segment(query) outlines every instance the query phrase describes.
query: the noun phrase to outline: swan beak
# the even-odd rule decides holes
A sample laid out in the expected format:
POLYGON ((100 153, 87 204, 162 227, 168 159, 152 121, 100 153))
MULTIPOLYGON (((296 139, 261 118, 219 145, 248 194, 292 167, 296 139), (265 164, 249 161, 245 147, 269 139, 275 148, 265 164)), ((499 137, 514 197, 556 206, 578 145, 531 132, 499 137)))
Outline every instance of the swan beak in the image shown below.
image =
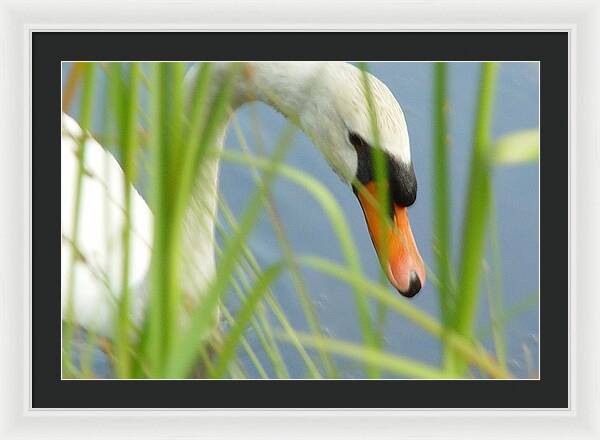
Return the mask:
POLYGON ((390 210, 393 217, 393 221, 381 218, 381 214, 377 208, 377 198, 378 194, 375 182, 370 182, 359 190, 354 189, 364 213, 371 238, 373 242, 381 264, 390 282, 403 296, 412 297, 418 293, 425 284, 426 273, 424 264, 415 243, 409 221, 407 208, 393 204, 390 210))

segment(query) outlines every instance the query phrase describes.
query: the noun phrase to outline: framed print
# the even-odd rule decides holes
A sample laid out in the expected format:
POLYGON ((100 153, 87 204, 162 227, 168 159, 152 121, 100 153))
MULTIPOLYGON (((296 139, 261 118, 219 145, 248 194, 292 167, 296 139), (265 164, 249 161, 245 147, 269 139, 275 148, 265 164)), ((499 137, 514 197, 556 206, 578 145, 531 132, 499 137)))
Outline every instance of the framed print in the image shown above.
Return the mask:
MULTIPOLYGON (((176 26, 166 27, 32 26, 24 9, 7 9, 7 22, 19 17, 24 75, 8 70, 26 96, 7 88, 7 95, 25 111, 7 115, 7 137, 26 173, 6 200, 22 203, 5 219, 18 221, 13 257, 4 261, 16 269, 5 279, 22 296, 6 296, 7 311, 23 304, 24 322, 7 319, 7 354, 25 348, 24 366, 2 374, 9 384, 24 383, 16 408, 6 407, 7 433, 48 429, 51 436, 68 436, 106 419, 97 436, 131 434, 146 437, 197 432, 215 436, 284 436, 297 426, 298 435, 332 437, 351 426, 356 437, 380 428, 383 436, 510 436, 551 437, 569 433, 595 439, 593 388, 597 356, 590 343, 582 357, 575 357, 598 325, 590 317, 596 300, 580 286, 590 287, 596 231, 587 231, 597 217, 593 151, 583 142, 592 134, 596 84, 581 96, 579 79, 590 80, 599 55, 579 56, 590 35, 597 8, 583 3, 570 15, 577 26, 462 28, 392 27, 333 28, 176 26), (72 426, 59 427, 57 417, 68 417, 72 426)), ((7 183, 22 171, 6 169, 7 183)))
MULTIPOLYGON (((568 35, 564 33, 459 34, 427 33, 32 33, 34 90, 45 91, 33 96, 34 174, 38 156, 45 172, 50 172, 53 148, 37 147, 36 139, 51 139, 51 120, 61 120, 60 198, 61 313, 47 313, 59 304, 49 295, 33 293, 34 340, 39 337, 45 350, 33 354, 41 360, 57 340, 56 356, 33 364, 33 406, 71 406, 69 395, 83 407, 85 396, 94 396, 88 405, 100 407, 101 392, 113 397, 119 388, 169 386, 152 394, 177 406, 227 407, 225 388, 234 386, 240 394, 236 406, 275 406, 266 386, 286 390, 276 405, 305 407, 298 390, 324 391, 322 407, 358 407, 361 402, 333 391, 341 388, 386 407, 568 407, 567 338, 559 331, 567 322, 568 296, 540 296, 547 270, 554 274, 552 285, 566 285, 567 278, 556 275, 567 254, 558 232, 566 227, 567 216, 544 215, 547 200, 566 198, 566 173, 560 171, 567 152, 558 147, 540 148, 545 139, 566 144, 568 35), (185 403, 178 388, 211 390, 211 401, 185 403), (415 48, 413 53, 385 58, 385 44, 415 48), (412 395, 405 403, 384 399, 383 389, 412 395), (518 402, 503 401, 502 392, 513 387, 521 396, 518 402), (339 50, 342 42, 348 42, 358 62, 343 62, 352 55, 339 50), (300 220, 307 207, 324 222, 300 220), (49 117, 56 99, 62 102, 59 119, 49 117), (544 254, 544 237, 552 237, 554 253, 544 254), (58 95, 50 97, 52 82, 59 81, 58 95), (412 98, 419 77, 422 94, 412 98), (247 60, 238 59, 239 40, 247 60), (169 382, 139 382, 134 379, 161 379, 169 382), (288 49, 310 46, 310 53, 288 49), (317 42, 324 53, 315 58, 317 42), (311 236, 324 246, 308 243, 311 236), (310 175, 302 168, 313 163, 310 175), (460 387, 464 401, 456 399, 460 387)), ((53 249, 50 219, 46 216, 37 235, 46 238, 38 254, 53 249)), ((56 177, 45 176, 38 190, 45 191, 56 177)), ((33 280, 52 279, 34 268, 33 280)), ((119 405, 139 407, 121 396, 119 405)))

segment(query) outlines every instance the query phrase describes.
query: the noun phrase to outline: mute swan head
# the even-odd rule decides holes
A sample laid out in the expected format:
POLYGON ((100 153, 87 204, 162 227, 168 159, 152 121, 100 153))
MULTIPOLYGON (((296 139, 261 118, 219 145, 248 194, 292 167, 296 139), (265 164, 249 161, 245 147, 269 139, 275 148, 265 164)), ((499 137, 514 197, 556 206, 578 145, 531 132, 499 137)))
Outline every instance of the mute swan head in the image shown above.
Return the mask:
POLYGON ((324 63, 299 62, 295 63, 255 63, 247 71, 247 81, 243 92, 253 94, 252 98, 267 102, 287 116, 292 116, 320 150, 334 171, 352 188, 362 207, 369 231, 381 264, 390 281, 403 296, 412 297, 424 286, 426 274, 424 264, 416 246, 409 222, 407 208, 416 201, 417 183, 411 160, 409 138, 405 118, 398 102, 385 84, 372 75, 367 75, 371 100, 371 106, 367 97, 364 74, 352 64, 338 62, 324 63), (387 168, 386 182, 390 204, 385 211, 389 218, 384 220, 380 214, 378 189, 374 169, 374 151, 380 149, 387 168))

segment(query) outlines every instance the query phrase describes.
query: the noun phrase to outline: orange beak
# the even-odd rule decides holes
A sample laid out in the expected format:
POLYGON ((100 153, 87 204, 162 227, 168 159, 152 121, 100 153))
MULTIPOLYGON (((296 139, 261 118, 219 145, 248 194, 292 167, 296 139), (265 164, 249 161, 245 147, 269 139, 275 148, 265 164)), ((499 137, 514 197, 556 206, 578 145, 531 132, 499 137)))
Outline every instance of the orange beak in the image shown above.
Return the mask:
POLYGON ((425 284, 426 273, 424 264, 416 246, 408 218, 407 208, 393 204, 393 220, 391 224, 383 219, 380 211, 377 207, 377 200, 378 194, 376 182, 370 182, 356 192, 364 213, 370 235, 382 266, 387 275, 390 282, 401 294, 407 297, 414 297, 425 284))

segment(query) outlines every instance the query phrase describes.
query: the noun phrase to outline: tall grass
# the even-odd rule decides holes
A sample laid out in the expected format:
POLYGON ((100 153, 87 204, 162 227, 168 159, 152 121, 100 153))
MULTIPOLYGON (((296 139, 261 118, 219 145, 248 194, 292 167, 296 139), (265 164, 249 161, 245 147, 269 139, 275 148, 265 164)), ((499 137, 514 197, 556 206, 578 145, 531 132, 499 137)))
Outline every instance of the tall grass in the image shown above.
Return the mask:
MULTIPOLYGON (((79 237, 79 223, 82 195, 82 182, 85 171, 86 149, 86 144, 92 116, 95 70, 94 64, 87 64, 79 71, 83 71, 83 78, 81 98, 81 109, 80 126, 82 130, 81 136, 77 141, 78 145, 77 156, 79 161, 74 192, 74 200, 72 216, 72 231, 70 231, 71 243, 71 256, 69 264, 72 269, 75 266, 80 258, 78 249, 79 237)), ((68 356, 62 356, 64 372, 69 375, 75 373, 71 363, 71 355, 73 335, 73 323, 75 319, 73 314, 74 288, 76 272, 72 270, 68 272, 67 289, 67 306, 65 319, 66 323, 63 339, 64 349, 68 356)))
MULTIPOLYGON (((474 138, 471 159, 467 198, 463 224, 462 244, 456 304, 451 322, 451 326, 459 333, 467 337, 472 337, 476 316, 477 308, 481 294, 481 285, 482 263, 484 258, 486 229, 489 221, 491 190, 491 169, 490 160, 491 138, 491 128, 496 79, 498 67, 497 63, 482 63, 481 68, 479 90, 474 131, 474 138)), ((452 367, 458 375, 462 375, 466 366, 464 361, 459 358, 452 361, 452 367)))
MULTIPOLYGON (((426 378, 468 377, 475 372, 483 377, 504 378, 512 376, 506 365, 504 328, 517 310, 503 310, 499 242, 494 210, 492 176, 495 166, 535 159, 539 143, 532 132, 513 135, 493 144, 491 132, 497 64, 482 64, 467 200, 462 224, 461 251, 457 273, 451 257, 453 243, 450 196, 452 155, 448 148, 448 65, 435 64, 432 84, 434 92, 433 119, 434 221, 436 272, 428 271, 440 291, 439 320, 393 292, 382 275, 377 281, 366 278, 345 214, 328 189, 313 177, 284 163, 296 130, 291 122, 281 131, 272 154, 252 151, 262 143, 260 129, 252 140, 234 123, 236 135, 245 152, 217 149, 223 128, 231 116, 231 100, 234 84, 244 72, 236 63, 223 75, 216 75, 212 63, 202 64, 194 84, 184 84, 184 63, 107 64, 102 71, 93 63, 76 64, 64 93, 63 110, 67 110, 79 87, 81 102, 78 120, 85 132, 90 131, 94 106, 92 101, 95 71, 104 73, 110 97, 115 140, 124 173, 124 216, 122 277, 124 281, 115 311, 117 317, 109 354, 117 377, 128 378, 233 377, 288 378, 299 364, 308 378, 331 378, 344 373, 338 363, 341 357, 363 366, 366 377, 392 376, 426 378), (189 261, 183 251, 186 224, 204 166, 219 159, 251 170, 257 186, 237 219, 220 196, 218 202, 220 216, 213 217, 222 243, 218 246, 215 276, 189 293, 181 281, 189 261), (315 199, 334 233, 332 244, 340 248, 343 264, 328 261, 318 256, 297 254, 287 237, 270 193, 279 178, 288 180, 315 199), (148 184, 144 191, 154 216, 152 252, 148 282, 148 305, 143 322, 137 327, 130 319, 132 290, 127 282, 133 260, 129 247, 132 230, 131 185, 139 183, 141 157, 148 159, 148 184), (302 277, 305 268, 345 282, 355 301, 361 342, 353 342, 324 334, 314 301, 315 292, 308 291, 302 277), (440 342, 444 355, 440 365, 428 364, 391 351, 385 346, 385 321, 399 316, 440 342), (262 267, 247 242, 264 209, 272 220, 283 259, 262 267), (294 328, 289 312, 278 302, 276 282, 285 273, 290 274, 308 329, 294 328), (489 282, 491 328, 474 331, 482 294, 486 239, 493 251, 489 282), (492 332, 495 355, 485 348, 482 339, 492 332), (144 93, 150 98, 147 113, 141 106, 144 93), (295 365, 288 357, 286 347, 295 350, 295 365), (227 326, 217 326, 219 314, 227 326), (234 293, 238 306, 227 298, 234 293), (373 316, 372 304, 377 306, 377 317, 373 316)), ((78 319, 68 312, 65 317, 63 344, 64 373, 70 377, 92 377, 89 357, 92 349, 100 340, 89 331, 82 363, 73 366, 73 324, 78 319)), ((379 201, 388 199, 384 157, 374 158, 379 201)), ((363 85, 373 127, 378 125, 366 64, 361 64, 363 85)), ((82 198, 81 179, 86 170, 81 165, 74 198, 82 198)), ((73 245, 76 251, 78 207, 75 203, 73 245)), ((384 203, 380 204, 381 222, 389 222, 384 203)), ((80 140, 79 156, 83 165, 86 144, 80 140)), ((374 128, 375 145, 379 145, 379 135, 374 128)), ((74 280, 68 280, 70 298, 74 280)))
POLYGON ((131 241, 132 222, 136 219, 132 219, 132 186, 136 179, 136 165, 135 161, 138 143, 137 136, 137 116, 140 70, 139 64, 133 62, 129 67, 128 82, 124 82, 120 64, 114 63, 110 65, 112 79, 110 88, 115 112, 115 124, 118 133, 117 140, 121 147, 122 165, 124 176, 123 188, 124 212, 125 221, 123 226, 121 243, 123 256, 121 272, 122 282, 117 324, 115 332, 116 372, 121 377, 130 377, 131 365, 129 348, 130 328, 129 316, 130 312, 130 292, 129 279, 131 259, 130 245, 131 241))
POLYGON ((471 336, 473 330, 476 311, 480 293, 481 265, 483 260, 485 247, 485 235, 490 212, 491 180, 490 152, 491 144, 491 128, 496 79, 498 67, 496 63, 484 63, 481 67, 480 85, 474 139, 470 169, 470 177, 468 185, 467 205, 463 227, 462 253, 459 277, 459 294, 457 298, 456 311, 454 326, 462 335, 471 336))
MULTIPOLYGON (((434 129, 433 158, 433 223, 433 246, 436 257, 436 266, 438 277, 438 284, 440 315, 445 326, 449 329, 455 307, 455 293, 456 289, 453 274, 451 234, 451 218, 450 183, 449 150, 448 117, 449 105, 447 93, 448 71, 447 63, 440 62, 434 64, 434 80, 433 123, 434 129)), ((452 370, 452 351, 444 344, 443 360, 446 370, 452 370)))

